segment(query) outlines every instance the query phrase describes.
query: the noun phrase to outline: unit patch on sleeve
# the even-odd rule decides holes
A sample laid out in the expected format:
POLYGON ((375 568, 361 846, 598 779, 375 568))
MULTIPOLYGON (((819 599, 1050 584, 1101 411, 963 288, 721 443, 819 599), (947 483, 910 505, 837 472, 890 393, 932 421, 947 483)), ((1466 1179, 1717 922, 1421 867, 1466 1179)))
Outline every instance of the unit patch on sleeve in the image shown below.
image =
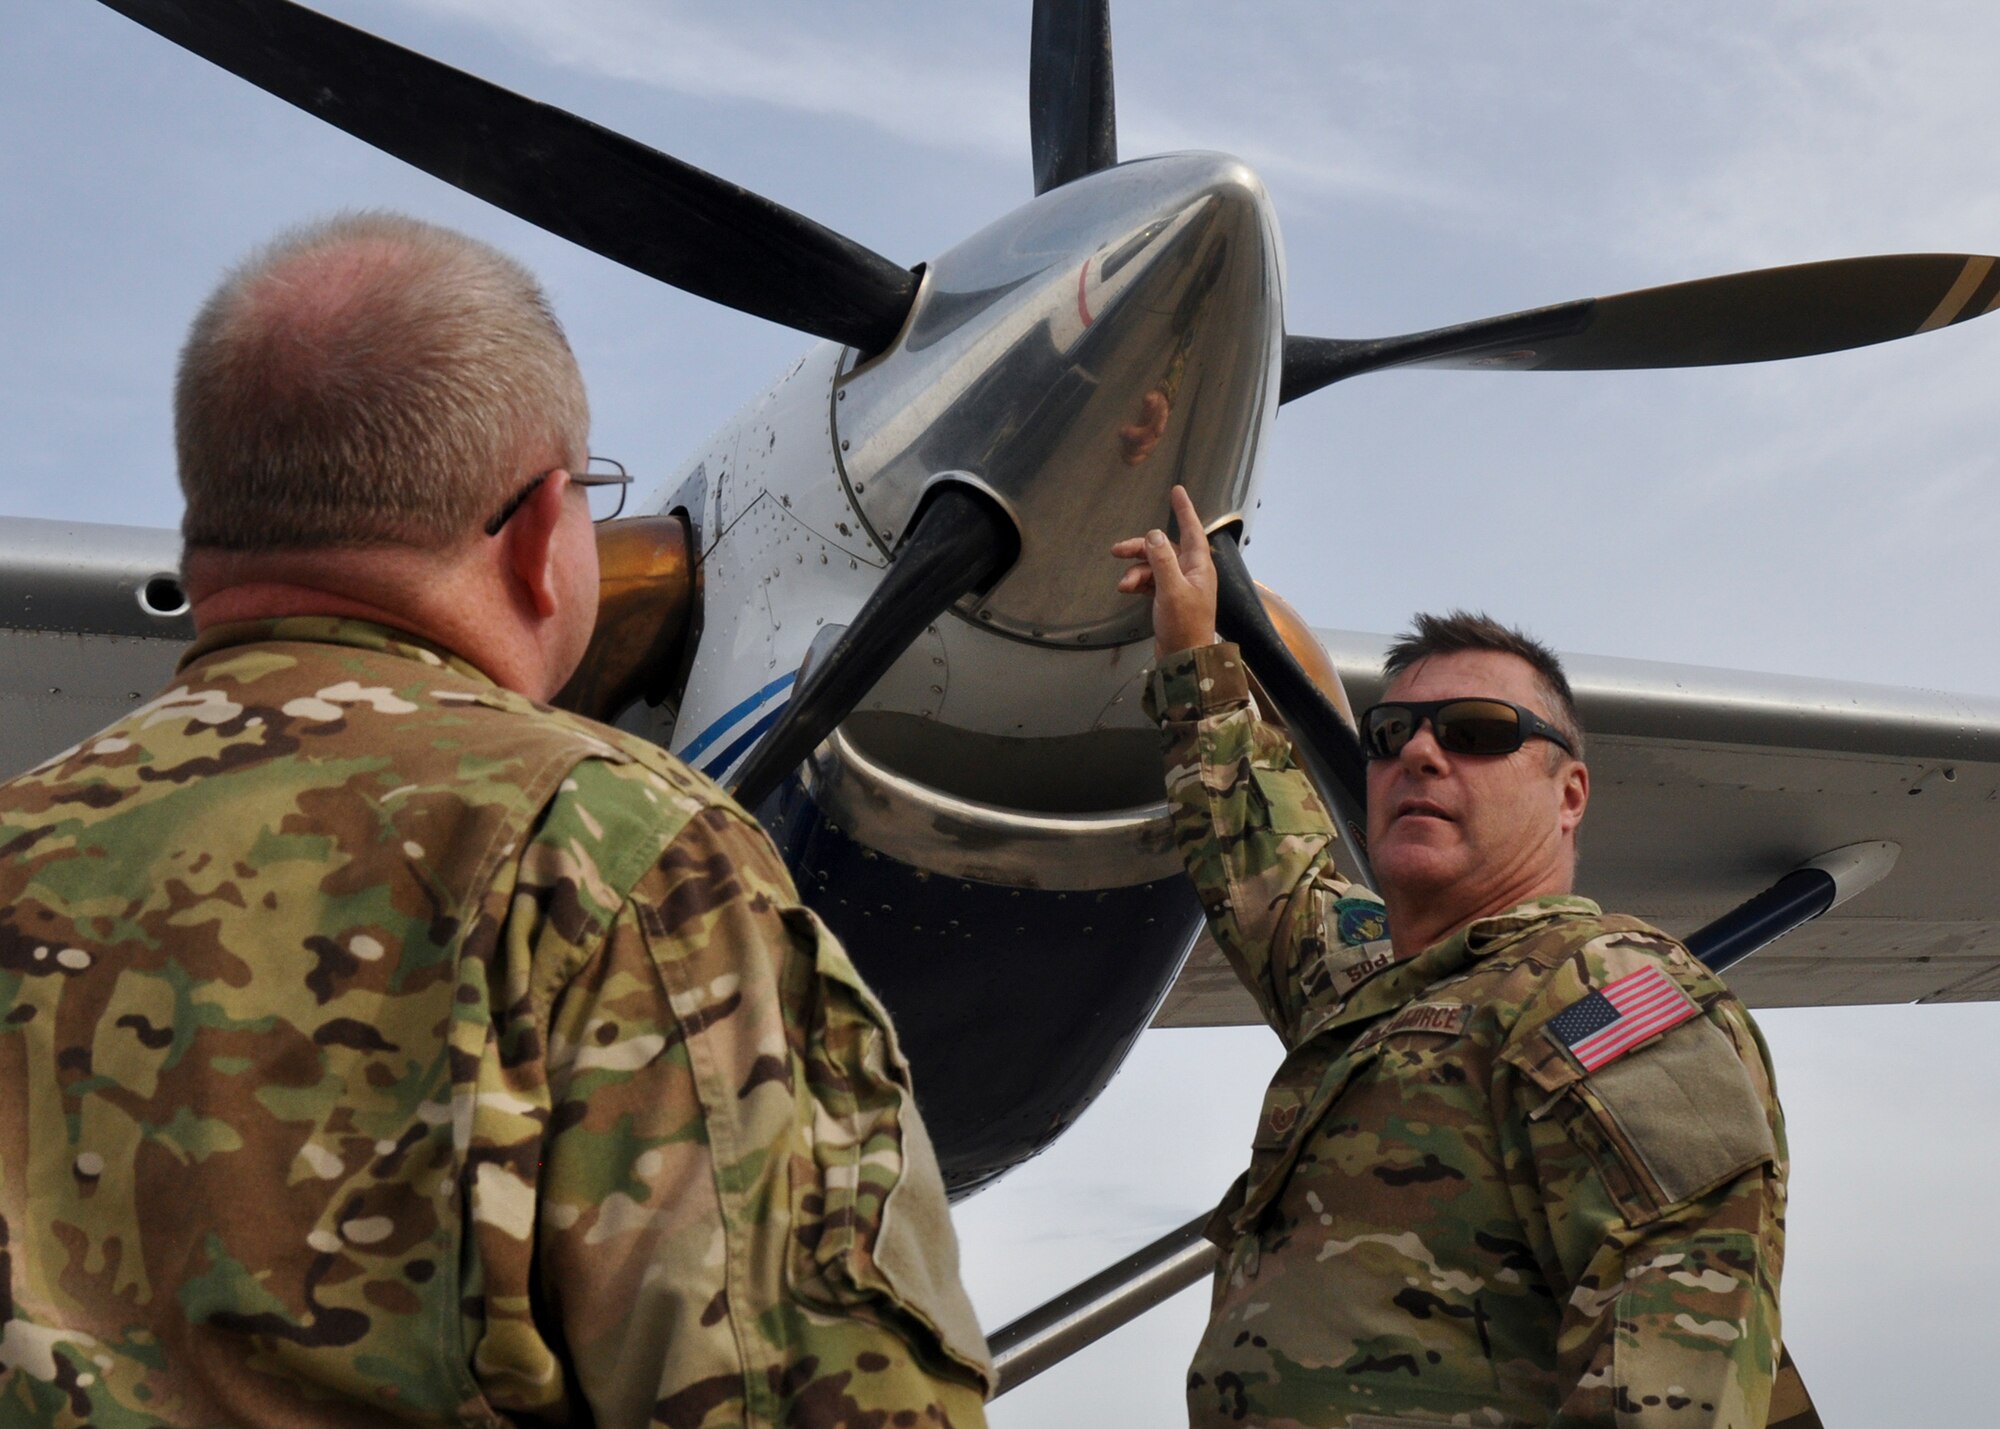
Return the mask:
POLYGON ((1586 1072, 1595 1071, 1641 1043, 1697 1015, 1699 1009, 1692 999, 1658 967, 1648 966, 1616 979, 1549 1020, 1548 1029, 1571 1053, 1586 1072))
POLYGON ((1385 910, 1382 904, 1373 898, 1342 897, 1333 904, 1338 938, 1341 943, 1348 946, 1356 946, 1384 939, 1387 935, 1385 910))

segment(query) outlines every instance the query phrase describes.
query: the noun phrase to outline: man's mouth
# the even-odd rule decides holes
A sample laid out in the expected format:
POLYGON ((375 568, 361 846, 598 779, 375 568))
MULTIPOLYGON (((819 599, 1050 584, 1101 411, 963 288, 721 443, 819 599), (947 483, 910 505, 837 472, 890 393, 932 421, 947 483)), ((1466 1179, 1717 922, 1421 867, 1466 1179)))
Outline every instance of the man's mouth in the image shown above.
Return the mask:
POLYGON ((1396 811, 1396 820, 1412 817, 1431 818, 1450 822, 1452 817, 1440 804, 1424 799, 1412 799, 1401 804, 1396 811))

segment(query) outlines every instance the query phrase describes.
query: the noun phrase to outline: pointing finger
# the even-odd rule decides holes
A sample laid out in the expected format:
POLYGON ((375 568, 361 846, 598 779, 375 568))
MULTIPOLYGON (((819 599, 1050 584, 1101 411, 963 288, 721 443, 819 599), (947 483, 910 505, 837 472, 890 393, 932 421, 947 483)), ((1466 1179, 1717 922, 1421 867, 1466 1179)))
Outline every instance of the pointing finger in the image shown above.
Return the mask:
POLYGON ((1202 528, 1201 519, 1184 487, 1176 484, 1172 490, 1170 499, 1180 531, 1180 563, 1183 570, 1190 573, 1206 569, 1210 562, 1207 533, 1202 528))

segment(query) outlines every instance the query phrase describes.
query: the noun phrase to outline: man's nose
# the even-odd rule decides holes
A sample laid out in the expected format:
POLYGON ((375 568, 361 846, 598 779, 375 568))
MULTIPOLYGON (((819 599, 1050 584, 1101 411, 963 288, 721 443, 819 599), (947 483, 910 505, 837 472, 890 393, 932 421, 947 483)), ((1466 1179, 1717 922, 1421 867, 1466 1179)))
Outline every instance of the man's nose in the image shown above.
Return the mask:
POLYGON ((1398 759, 1407 769, 1434 772, 1442 770, 1448 762, 1446 754, 1437 740, 1431 720, 1427 716, 1421 720, 1415 733, 1407 740, 1398 754, 1398 759))

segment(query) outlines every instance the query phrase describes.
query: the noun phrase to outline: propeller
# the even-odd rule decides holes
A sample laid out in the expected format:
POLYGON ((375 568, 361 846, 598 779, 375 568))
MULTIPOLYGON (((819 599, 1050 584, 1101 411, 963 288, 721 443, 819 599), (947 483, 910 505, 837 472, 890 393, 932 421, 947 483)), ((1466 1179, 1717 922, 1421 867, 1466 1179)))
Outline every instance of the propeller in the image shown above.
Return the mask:
POLYGON ((916 274, 787 208, 567 112, 521 96, 285 0, 101 0, 109 7, 206 59, 368 143, 558 236, 696 296, 873 354, 892 342, 915 298, 916 274))
POLYGON ((1531 370, 1599 370, 1707 366, 1795 358, 1898 339, 1976 317, 2000 305, 2000 261, 1980 254, 1905 254, 1844 259, 1745 272, 1554 305, 1421 332, 1370 340, 1287 336, 1280 399, 1285 403, 1338 381, 1382 368, 1405 366, 1531 370))
POLYGON ((1117 163, 1116 129, 1110 25, 1108 0, 1035 0, 1031 43, 1030 120, 1036 194, 1041 193, 1117 163))
POLYGON ((1020 538, 1009 516, 987 495, 955 482, 940 485, 925 502, 891 566, 825 658, 810 668, 781 716, 747 757, 730 791, 740 804, 753 812, 869 692, 921 631, 963 595, 989 585, 1014 562, 1020 538))
POLYGON ((1217 633, 1238 645, 1247 666, 1276 703, 1309 776, 1328 803, 1354 861, 1360 881, 1372 887, 1375 881, 1365 853, 1366 761, 1355 734, 1338 707, 1317 686, 1284 641, 1250 575, 1239 548, 1237 528, 1231 526, 1210 534, 1210 550, 1217 577, 1217 633))

